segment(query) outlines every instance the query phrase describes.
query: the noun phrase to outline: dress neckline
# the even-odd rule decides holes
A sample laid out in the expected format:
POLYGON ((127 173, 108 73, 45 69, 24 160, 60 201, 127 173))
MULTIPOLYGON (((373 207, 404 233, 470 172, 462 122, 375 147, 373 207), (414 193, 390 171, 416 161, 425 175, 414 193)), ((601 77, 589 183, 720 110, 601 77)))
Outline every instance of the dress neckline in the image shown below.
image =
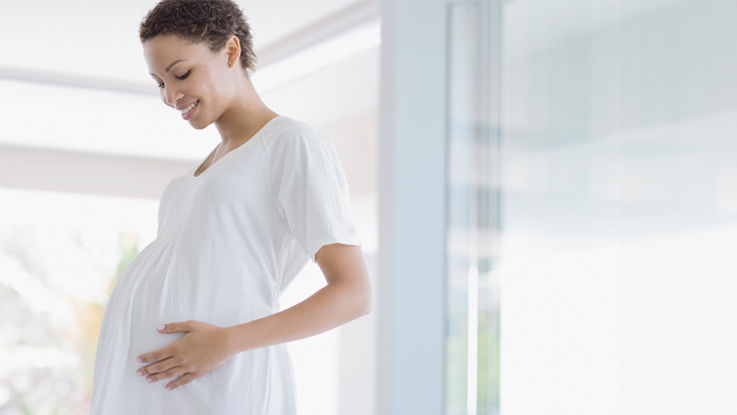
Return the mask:
POLYGON ((265 123, 253 136, 243 143, 240 144, 226 153, 204 170, 198 175, 194 175, 202 166, 214 153, 220 145, 221 143, 218 144, 202 162, 192 169, 188 175, 191 179, 195 180, 199 179, 233 153, 247 147, 257 138, 264 133, 268 126, 272 124, 275 119, 285 117, 281 115, 277 115, 265 123))

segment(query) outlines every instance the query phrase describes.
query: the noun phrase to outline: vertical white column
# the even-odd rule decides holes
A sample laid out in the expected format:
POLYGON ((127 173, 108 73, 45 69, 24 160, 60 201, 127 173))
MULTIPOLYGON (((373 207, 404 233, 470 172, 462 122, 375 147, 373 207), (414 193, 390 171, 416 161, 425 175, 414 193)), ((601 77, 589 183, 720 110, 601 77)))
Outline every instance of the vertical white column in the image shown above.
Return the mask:
POLYGON ((382 31, 379 160, 379 250, 377 284, 376 288, 378 321, 377 367, 377 412, 382 415, 401 415, 410 414, 439 415, 443 413, 445 248, 446 220, 446 144, 447 24, 448 4, 444 1, 386 1, 381 3, 382 31))

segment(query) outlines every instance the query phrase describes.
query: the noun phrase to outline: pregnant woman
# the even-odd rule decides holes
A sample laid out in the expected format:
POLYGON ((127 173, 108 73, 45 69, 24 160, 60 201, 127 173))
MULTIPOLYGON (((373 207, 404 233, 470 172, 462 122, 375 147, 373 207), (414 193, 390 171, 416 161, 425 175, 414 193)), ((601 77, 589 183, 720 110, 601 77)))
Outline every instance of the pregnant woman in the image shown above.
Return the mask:
POLYGON ((293 373, 286 342, 321 333, 370 312, 371 289, 359 238, 349 213, 349 191, 344 172, 331 139, 302 121, 275 113, 260 100, 248 76, 255 63, 250 29, 239 7, 230 0, 206 1, 163 0, 147 13, 140 27, 140 37, 149 72, 160 89, 161 99, 195 129, 202 130, 214 122, 221 141, 200 164, 166 184, 159 203, 157 236, 122 271, 105 309, 98 339, 92 390, 91 414, 95 415, 140 414, 219 414, 288 415, 296 413, 293 373), (318 264, 328 284, 299 304, 279 312, 279 295, 309 260, 318 264))

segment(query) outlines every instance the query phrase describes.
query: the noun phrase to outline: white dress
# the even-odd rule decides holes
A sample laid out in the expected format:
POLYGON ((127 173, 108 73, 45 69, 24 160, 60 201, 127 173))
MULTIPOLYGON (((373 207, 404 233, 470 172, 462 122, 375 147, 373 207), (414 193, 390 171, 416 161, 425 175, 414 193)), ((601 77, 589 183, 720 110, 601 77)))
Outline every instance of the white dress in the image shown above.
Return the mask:
POLYGON ((155 329, 158 324, 195 320, 222 326, 232 326, 267 316, 279 311, 279 294, 323 245, 337 242, 352 245, 362 245, 349 212, 349 191, 344 172, 331 138, 301 121, 285 116, 277 116, 264 125, 253 137, 224 155, 198 176, 193 176, 197 166, 185 174, 172 179, 164 189, 159 203, 157 235, 122 271, 109 299, 103 316, 96 350, 91 406, 91 415, 202 414, 292 415, 296 413, 295 392, 292 364, 285 343, 248 350, 234 355, 213 371, 173 390, 164 389, 175 377, 149 383, 135 371, 148 363, 138 363, 136 357, 171 344, 186 333, 162 334, 155 329))

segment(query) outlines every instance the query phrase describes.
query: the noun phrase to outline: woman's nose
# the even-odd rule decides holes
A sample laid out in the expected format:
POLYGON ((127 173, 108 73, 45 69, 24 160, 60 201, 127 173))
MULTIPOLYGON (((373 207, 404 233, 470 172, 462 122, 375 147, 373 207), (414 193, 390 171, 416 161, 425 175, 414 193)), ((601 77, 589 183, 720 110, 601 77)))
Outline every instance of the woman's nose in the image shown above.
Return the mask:
POLYGON ((165 86, 164 88, 163 97, 166 104, 170 106, 174 107, 176 102, 177 102, 178 96, 178 91, 174 88, 170 88, 165 86))

